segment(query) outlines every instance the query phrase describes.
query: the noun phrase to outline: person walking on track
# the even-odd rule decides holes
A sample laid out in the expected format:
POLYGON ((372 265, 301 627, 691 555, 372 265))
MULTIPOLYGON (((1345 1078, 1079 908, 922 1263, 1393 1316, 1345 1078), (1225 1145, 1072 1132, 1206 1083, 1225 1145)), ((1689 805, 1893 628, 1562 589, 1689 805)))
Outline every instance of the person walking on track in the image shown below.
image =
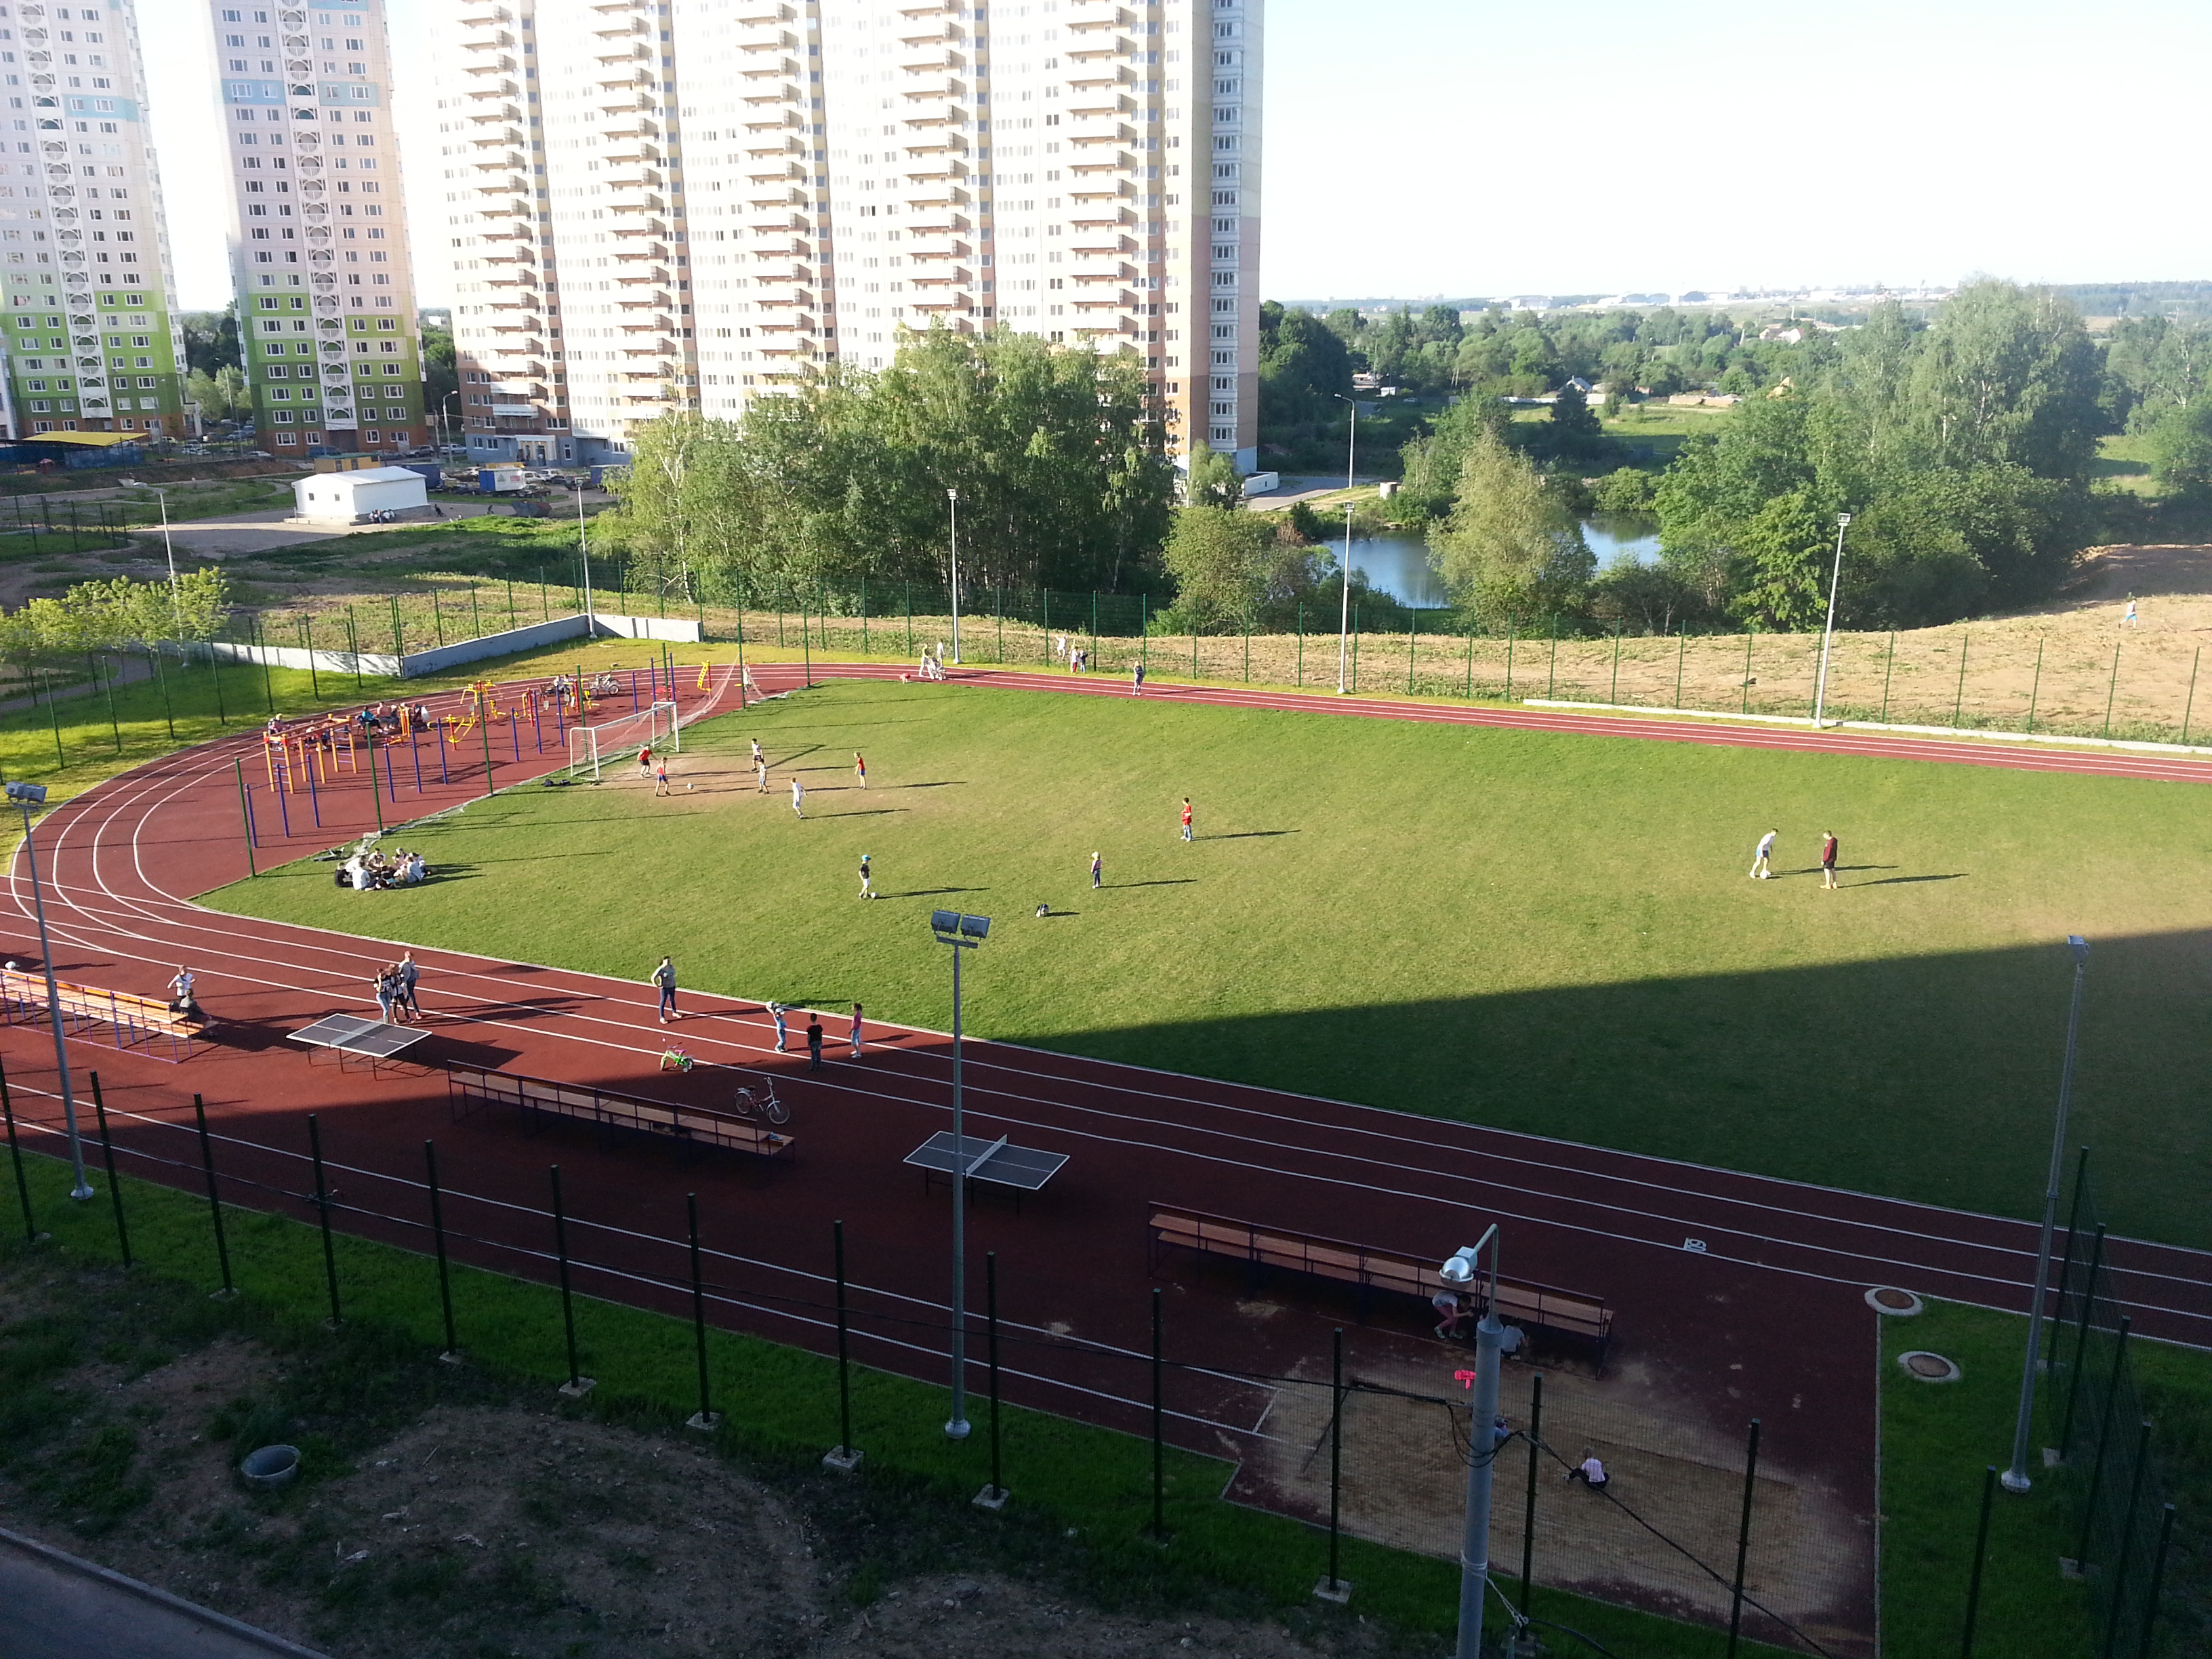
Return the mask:
POLYGON ((380 1012, 380 1018, 383 1023, 393 1023, 397 988, 391 969, 386 968, 380 970, 374 982, 374 993, 380 1012))
POLYGON ((410 952, 404 952, 396 969, 399 1004, 407 1012, 410 1023, 419 1022, 422 1018, 416 994, 420 969, 410 952))
POLYGON ((774 1022, 776 1034, 775 1050, 780 1054, 787 1052, 787 1007, 779 1002, 770 1002, 767 1006, 774 1022))
POLYGON ((875 896, 872 892, 871 856, 864 853, 860 858, 859 867, 860 891, 859 897, 864 901, 872 899, 875 896))
POLYGON ((803 820, 804 815, 803 807, 804 787, 801 780, 794 775, 791 786, 791 804, 796 816, 803 820))
POLYGON ((1823 832, 1820 858, 1824 888, 1829 890, 1837 889, 1836 872, 1839 845, 1837 837, 1831 832, 1823 832))
POLYGON ((1133 666, 1132 673, 1132 696, 1140 696, 1146 676, 1146 665, 1140 661, 1133 666))
POLYGON ((1760 839, 1755 850, 1754 862, 1749 872, 1753 878, 1771 878, 1771 857, 1778 831, 1770 829, 1760 839))
POLYGON ((863 1037, 863 1011, 861 1003, 856 1002, 853 1006, 851 1032, 851 1042, 852 1057, 856 1060, 861 1057, 863 1037))
POLYGON ((854 768, 858 781, 858 787, 864 790, 866 788, 866 768, 865 759, 860 751, 854 751, 854 768))
POLYGON ((187 966, 180 964, 167 986, 173 996, 168 1008, 172 1012, 191 1017, 196 1013, 194 997, 195 976, 187 966))
POLYGON ((680 1018, 676 1003, 677 977, 671 957, 664 956, 651 976, 651 981, 659 989, 659 1018, 661 1024, 680 1018))
POLYGON ((1090 871, 1092 890, 1097 890, 1103 886, 1103 865, 1101 854, 1094 850, 1090 866, 1090 871))
POLYGON ((1181 815, 1181 839, 1188 843, 1194 840, 1193 824, 1194 819, 1193 805, 1190 798, 1185 797, 1182 801, 1181 815))
POLYGON ((809 1024, 805 1034, 809 1054, 809 1072, 818 1072, 822 1066, 824 1033, 817 1012, 810 1012, 809 1024))

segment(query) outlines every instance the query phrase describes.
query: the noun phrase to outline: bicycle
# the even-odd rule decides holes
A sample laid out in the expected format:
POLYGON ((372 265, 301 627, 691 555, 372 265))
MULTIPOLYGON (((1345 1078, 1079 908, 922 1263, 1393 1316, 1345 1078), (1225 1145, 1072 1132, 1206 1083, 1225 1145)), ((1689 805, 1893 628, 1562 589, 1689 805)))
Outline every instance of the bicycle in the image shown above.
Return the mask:
POLYGON ((732 1107, 737 1115, 748 1116, 757 1115, 774 1124, 781 1125, 788 1121, 789 1112, 787 1106, 776 1097, 772 1079, 763 1085, 763 1091, 757 1095, 752 1088, 741 1086, 736 1091, 732 1107))
POLYGON ((659 1057, 659 1069, 662 1072, 689 1073, 696 1062, 684 1049, 672 1046, 662 1052, 659 1057))

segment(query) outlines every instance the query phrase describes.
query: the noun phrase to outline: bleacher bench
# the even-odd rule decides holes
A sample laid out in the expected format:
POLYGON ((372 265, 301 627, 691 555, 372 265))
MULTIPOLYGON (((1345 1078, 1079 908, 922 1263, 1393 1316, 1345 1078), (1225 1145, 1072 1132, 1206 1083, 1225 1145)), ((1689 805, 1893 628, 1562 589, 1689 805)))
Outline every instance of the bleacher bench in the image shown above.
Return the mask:
MULTIPOLYGON (((1355 1287, 1363 1319, 1376 1292, 1401 1294, 1426 1303, 1446 1285, 1436 1263, 1408 1255, 1155 1203, 1149 1207, 1151 1266, 1155 1273, 1170 1254, 1178 1249, 1242 1261, 1255 1290, 1269 1269, 1285 1270, 1355 1287)), ((1502 1320, 1585 1341, 1595 1348, 1601 1372, 1609 1349, 1613 1313, 1602 1298, 1529 1282, 1501 1279, 1497 1285, 1497 1310, 1502 1320)), ((1490 1283, 1484 1279, 1456 1288, 1474 1296, 1479 1314, 1489 1299, 1490 1283)))
MULTIPOLYGON (((188 1012, 175 1010, 164 1000, 56 981, 57 1006, 65 1026, 71 1022, 97 1023, 114 1028, 118 1048, 153 1037, 167 1038, 172 1045, 188 1045, 207 1030, 210 1021, 198 1007, 188 1012)), ((46 976, 17 969, 0 969, 0 1000, 9 1020, 46 1018, 48 1000, 46 976)))
POLYGON ((592 1123, 604 1130, 637 1133, 688 1146, 712 1146, 769 1158, 794 1157, 794 1139, 744 1117, 575 1085, 474 1067, 448 1066, 449 1101, 456 1121, 487 1107, 506 1107, 523 1113, 529 1121, 549 1115, 592 1123))

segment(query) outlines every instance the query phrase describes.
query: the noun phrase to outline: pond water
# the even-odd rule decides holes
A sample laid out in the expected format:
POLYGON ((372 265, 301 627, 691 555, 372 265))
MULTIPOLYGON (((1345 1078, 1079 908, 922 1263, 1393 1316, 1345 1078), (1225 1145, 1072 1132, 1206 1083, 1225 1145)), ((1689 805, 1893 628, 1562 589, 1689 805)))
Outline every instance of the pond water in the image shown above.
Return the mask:
MULTIPOLYGON (((1352 544, 1352 561, 1354 570, 1365 576, 1370 586, 1407 605, 1424 608, 1444 607, 1449 601, 1424 537, 1410 534, 1385 534, 1352 544)), ((1624 556, 1646 564, 1656 562, 1661 549, 1656 524, 1649 519, 1630 516, 1595 518, 1582 522, 1583 533, 1601 570, 1624 556)))

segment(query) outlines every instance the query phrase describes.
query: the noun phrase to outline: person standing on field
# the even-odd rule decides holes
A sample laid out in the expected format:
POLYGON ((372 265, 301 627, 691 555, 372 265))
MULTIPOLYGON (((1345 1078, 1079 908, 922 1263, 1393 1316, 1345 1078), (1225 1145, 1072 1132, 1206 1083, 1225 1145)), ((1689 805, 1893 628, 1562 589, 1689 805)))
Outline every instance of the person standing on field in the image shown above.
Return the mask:
POLYGON ((1182 801, 1181 817, 1181 839, 1188 843, 1194 840, 1193 826, 1194 816, 1192 803, 1190 798, 1185 797, 1182 801))
POLYGON ((1824 832, 1820 856, 1824 888, 1833 890, 1837 886, 1836 872, 1838 847, 1838 838, 1832 832, 1824 832))
POLYGON ((1771 856, 1778 832, 1771 828, 1760 839, 1755 850, 1754 862, 1748 874, 1754 878, 1771 878, 1771 856))
POLYGON ((866 768, 864 757, 860 751, 854 751, 854 767, 860 787, 864 790, 866 788, 866 768))
POLYGON ((677 1009, 676 998, 677 978, 671 957, 664 956, 651 976, 651 982, 658 987, 659 999, 659 1017, 661 1024, 680 1018, 677 1009))
POLYGON ((764 755, 758 740, 756 737, 750 740, 750 763, 757 770, 763 769, 765 765, 764 755))
POLYGON ((863 853, 859 864, 860 898, 865 901, 872 899, 875 896, 872 891, 871 856, 863 853))
POLYGON ((802 781, 794 775, 791 786, 791 804, 795 814, 803 820, 804 816, 803 806, 804 788, 802 781))
POLYGON ((823 1030, 817 1013, 810 1012, 809 1024, 805 1034, 810 1059, 809 1070, 811 1073, 821 1069, 823 1058, 823 1030))
POLYGON ((853 1006, 851 1032, 852 1057, 856 1060, 861 1057, 863 1034, 863 1012, 861 1004, 855 1002, 853 1006))
POLYGON ((1101 854, 1095 850, 1091 861, 1090 870, 1092 890, 1097 890, 1103 886, 1103 866, 1101 854))
POLYGON ((653 771, 656 796, 664 796, 671 793, 666 761, 665 757, 656 757, 653 771))
POLYGON ((769 765, 763 757, 756 757, 755 763, 757 781, 757 793, 769 793, 769 765))

